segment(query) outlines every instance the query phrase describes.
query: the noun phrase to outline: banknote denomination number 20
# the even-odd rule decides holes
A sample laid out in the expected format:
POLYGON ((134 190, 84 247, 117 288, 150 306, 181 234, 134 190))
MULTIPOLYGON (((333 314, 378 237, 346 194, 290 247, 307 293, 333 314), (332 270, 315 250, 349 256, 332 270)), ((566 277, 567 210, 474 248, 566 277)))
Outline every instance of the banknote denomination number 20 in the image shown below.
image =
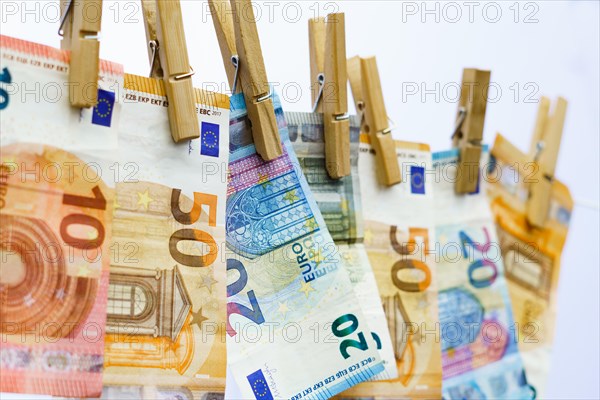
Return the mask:
MULTIPOLYGON (((345 315, 338 317, 332 324, 331 328, 334 335, 339 338, 345 337, 355 332, 358 328, 359 323, 357 317, 353 314, 345 314, 345 315), (347 323, 351 323, 343 328, 340 328, 347 323)), ((359 340, 349 339, 343 340, 340 344, 340 352, 345 359, 349 358, 348 348, 353 347, 364 351, 368 349, 368 345, 365 336, 363 332, 358 332, 357 336, 359 340)))
MULTIPOLYGON (((216 260, 218 253, 218 247, 214 239, 208 232, 197 229, 189 229, 187 228, 178 230, 171 235, 169 242, 169 251, 174 260, 183 265, 191 267, 208 267, 216 260), (178 249, 178 242, 190 240, 202 243, 208 246, 209 250, 207 254, 201 255, 195 255, 185 254, 178 249)), ((212 227, 216 226, 217 196, 195 192, 193 206, 190 212, 183 212, 180 207, 181 189, 173 189, 171 197, 171 212, 175 220, 183 225, 191 225, 197 222, 202 214, 202 205, 208 206, 208 225, 212 227)))
POLYGON ((498 275, 498 270, 496 265, 487 255, 492 245, 489 233, 484 226, 483 231, 486 238, 486 242, 482 244, 474 241, 466 232, 462 231, 459 232, 464 258, 469 258, 469 253, 467 247, 469 246, 481 253, 481 258, 473 261, 469 266, 468 271, 468 276, 470 284, 477 289, 485 288, 491 286, 495 281, 498 275), (483 268, 487 268, 490 273, 486 276, 481 272, 483 268), (474 276, 476 271, 480 271, 478 277, 474 276))
MULTIPOLYGON (((265 320, 256 296, 254 290, 250 290, 246 293, 252 309, 239 303, 233 302, 227 302, 227 312, 228 316, 227 321, 227 331, 230 336, 234 336, 238 333, 231 325, 229 319, 231 315, 236 314, 242 315, 257 324, 263 324, 265 320)), ((227 286, 227 296, 230 297, 234 296, 241 292, 246 287, 248 280, 248 274, 243 264, 239 260, 231 259, 227 259, 227 271, 234 270, 238 272, 239 276, 237 280, 227 286)))

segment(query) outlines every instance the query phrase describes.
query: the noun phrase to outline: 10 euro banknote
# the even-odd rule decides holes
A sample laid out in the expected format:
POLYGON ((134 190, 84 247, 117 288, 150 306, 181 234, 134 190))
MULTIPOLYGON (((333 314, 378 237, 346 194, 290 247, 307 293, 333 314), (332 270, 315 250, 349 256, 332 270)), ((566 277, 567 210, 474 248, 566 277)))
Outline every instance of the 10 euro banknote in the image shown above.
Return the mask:
POLYGON ((283 155, 267 163, 256 153, 242 95, 231 97, 230 151, 226 230, 229 257, 227 261, 228 279, 228 364, 243 398, 269 399, 276 398, 328 398, 382 371, 384 366, 379 356, 376 340, 359 305, 347 273, 342 267, 334 243, 315 201, 290 143, 279 99, 274 97, 275 110, 282 142, 283 155))
POLYGON ((0 138, 0 238, 1 254, 0 313, 2 340, 0 344, 0 391, 75 397, 97 396, 101 393, 104 349, 107 292, 109 279, 110 248, 113 219, 114 186, 110 177, 105 174, 114 163, 117 146, 117 123, 120 107, 115 98, 115 88, 122 85, 123 73, 121 65, 100 61, 99 105, 92 109, 78 110, 70 107, 68 95, 68 52, 0 35, 2 53, 0 61, 0 138))

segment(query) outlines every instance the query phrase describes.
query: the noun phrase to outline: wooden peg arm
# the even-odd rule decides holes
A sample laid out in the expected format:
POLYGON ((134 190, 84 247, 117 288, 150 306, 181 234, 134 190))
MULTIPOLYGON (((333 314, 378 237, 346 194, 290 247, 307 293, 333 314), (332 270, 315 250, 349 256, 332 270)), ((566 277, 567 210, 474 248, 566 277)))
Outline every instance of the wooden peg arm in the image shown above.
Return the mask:
MULTIPOLYGON (((69 80, 73 85, 69 91, 70 104, 74 107, 83 108, 93 107, 97 104, 99 68, 99 52, 100 44, 98 40, 98 35, 101 29, 102 9, 102 0, 73 0, 72 8, 65 26, 65 34, 61 43, 61 48, 71 50, 71 57, 69 73, 69 80)), ((63 12, 68 3, 61 1, 63 12)))
MULTIPOLYGON (((209 5, 214 26, 222 56, 224 66, 231 89, 234 90, 233 86, 235 77, 235 68, 230 57, 237 54, 233 22, 231 5, 229 0, 209 0, 209 5)), ((238 77, 238 87, 234 89, 239 90, 241 85, 241 81, 238 77)))
POLYGON ((179 0, 156 0, 157 12, 157 35, 159 43, 159 52, 166 92, 169 104, 168 109, 171 133, 175 142, 197 138, 200 136, 200 132, 195 103, 195 98, 193 90, 191 76, 182 77, 190 72, 190 66, 183 27, 181 8, 179 0))
MULTIPOLYGON (((315 104, 319 92, 320 86, 318 77, 320 73, 324 73, 325 67, 325 47, 326 25, 325 18, 321 17, 309 19, 309 47, 311 90, 311 96, 312 104, 315 104)), ((323 113, 323 103, 321 100, 317 106, 316 112, 323 113)))
POLYGON ((566 115, 567 105, 567 101, 563 98, 559 96, 554 112, 551 117, 547 117, 549 107, 549 103, 548 99, 542 98, 540 105, 534 138, 531 148, 530 153, 535 149, 537 154, 537 144, 540 140, 543 144, 536 162, 536 172, 534 178, 534 182, 530 184, 529 191, 529 197, 527 201, 526 212, 527 219, 530 225, 541 228, 544 227, 548 219, 552 195, 552 187, 566 115), (544 123, 539 121, 544 119, 544 123), (539 126, 543 124, 543 128, 539 126))
POLYGON ((231 0, 237 52, 240 60, 239 73, 248 112, 248 116, 251 123, 254 142, 258 154, 266 161, 272 160, 283 155, 277 123, 275 115, 272 96, 268 96, 270 92, 270 87, 268 82, 253 9, 251 0, 231 0))
POLYGON ((362 74, 361 59, 358 55, 348 59, 347 62, 347 69, 348 79, 352 93, 356 110, 358 114, 362 114, 364 111, 364 100, 362 90, 362 74))
POLYGON ((490 81, 491 72, 477 69, 464 69, 463 74, 458 114, 466 112, 462 125, 453 139, 453 144, 460 150, 455 187, 455 193, 460 194, 472 193, 476 191, 479 178, 479 165, 482 152, 481 144, 483 137, 484 122, 487 105, 487 97, 490 81))
POLYGON ((343 13, 329 14, 327 21, 324 65, 325 81, 322 102, 324 115, 325 151, 327 169, 331 178, 337 179, 350 175, 350 144, 349 121, 347 117, 348 106, 347 91, 347 81, 348 77, 346 63, 345 18, 343 13))
POLYGON ((141 1, 146 36, 146 44, 148 51, 148 57, 152 69, 149 76, 156 78, 163 78, 163 72, 159 56, 154 61, 153 56, 153 51, 149 44, 152 41, 158 41, 157 30, 157 15, 156 0, 141 0, 141 1))
POLYGON ((375 150, 377 157, 378 178, 381 184, 390 186, 401 182, 401 176, 397 156, 395 143, 389 130, 388 118, 383 98, 379 74, 375 57, 361 58, 362 82, 362 93, 364 97, 364 111, 365 123, 363 127, 364 131, 370 136, 372 145, 375 150))

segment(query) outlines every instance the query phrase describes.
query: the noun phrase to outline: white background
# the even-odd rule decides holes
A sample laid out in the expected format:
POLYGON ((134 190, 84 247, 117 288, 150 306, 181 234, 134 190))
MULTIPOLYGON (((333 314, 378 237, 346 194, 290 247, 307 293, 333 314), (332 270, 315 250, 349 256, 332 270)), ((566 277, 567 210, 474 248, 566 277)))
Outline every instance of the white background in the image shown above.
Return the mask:
MULTIPOLYGON (((307 20, 317 13, 322 16, 336 8, 346 13, 347 55, 376 55, 378 62, 388 114, 395 124, 394 136, 399 139, 430 143, 434 151, 449 147, 456 109, 456 85, 460 83, 463 66, 492 70, 492 80, 499 89, 498 99, 488 105, 484 137, 491 144, 496 132, 501 132, 524 151, 528 149, 537 109, 537 99, 543 94, 554 98, 560 94, 568 99, 569 106, 556 176, 569 186, 576 203, 567 244, 563 254, 554 352, 546 397, 555 399, 576 398, 600 399, 599 382, 599 175, 600 9, 598 1, 480 2, 434 2, 367 1, 319 2, 310 0, 298 2, 255 2, 261 9, 258 25, 269 80, 280 83, 278 91, 283 97, 285 109, 293 111, 310 111, 307 20), (419 87, 417 95, 407 89, 419 87)), ((105 1, 102 34, 101 57, 124 64, 127 72, 146 75, 148 70, 147 52, 139 0, 105 1)), ((212 22, 206 1, 184 0, 182 6, 190 60, 196 74, 193 79, 196 87, 215 81, 225 92, 228 88, 212 22)), ((56 1, 2 1, 1 33, 58 47, 56 1)))

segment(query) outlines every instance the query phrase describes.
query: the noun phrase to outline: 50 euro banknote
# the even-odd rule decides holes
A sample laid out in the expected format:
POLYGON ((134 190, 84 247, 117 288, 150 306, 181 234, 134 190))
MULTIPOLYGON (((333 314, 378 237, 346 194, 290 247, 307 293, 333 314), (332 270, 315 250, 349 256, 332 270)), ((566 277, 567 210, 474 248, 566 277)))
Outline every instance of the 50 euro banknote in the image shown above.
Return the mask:
MULTIPOLYGON (((483 398, 531 399, 536 397, 535 389, 528 383, 519 351, 502 256, 488 202, 485 196, 485 180, 480 177, 477 192, 466 195, 454 195, 458 156, 458 149, 433 154, 435 187, 436 249, 434 256, 438 265, 440 293, 439 298, 439 312, 443 375, 443 397, 449 399, 483 398)), ((487 149, 483 155, 480 165, 486 165, 487 149)))
POLYGON ((496 223, 500 247, 504 260, 506 277, 518 334, 520 334, 519 347, 530 383, 535 387, 539 395, 543 395, 548 372, 553 339, 556 309, 556 294, 560 272, 560 263, 561 253, 566 240, 573 203, 569 190, 564 184, 557 180, 553 181, 550 212, 547 224, 542 228, 533 228, 527 223, 525 209, 528 196, 532 164, 522 152, 501 135, 498 134, 491 152, 493 156, 488 166, 491 183, 488 187, 488 193, 496 223))
POLYGON ((107 293, 109 277, 111 235, 113 222, 114 189, 110 169, 114 164, 117 145, 117 123, 120 111, 115 92, 122 84, 123 74, 121 65, 100 61, 99 102, 95 108, 80 110, 70 107, 68 73, 69 53, 56 49, 0 35, 1 56, 0 61, 0 241, 1 257, 0 300, 0 391, 75 397, 91 397, 100 395, 102 385, 107 293))
POLYGON ((228 277, 228 366, 243 398, 269 399, 278 398, 328 398, 382 371, 385 367, 379 356, 377 336, 372 333, 358 303, 346 271, 342 267, 335 245, 311 192, 289 140, 286 124, 278 97, 273 98, 283 151, 280 157, 266 163, 255 151, 243 97, 237 94, 231 98, 230 153, 226 231, 229 256, 227 261, 228 277))
POLYGON ((132 395, 142 399, 183 398, 188 399, 222 398, 225 386, 226 360, 225 326, 226 312, 225 220, 226 182, 229 136, 229 102, 227 96, 195 89, 196 109, 201 138, 175 143, 171 136, 167 109, 168 103, 162 81, 126 74, 121 94, 122 110, 119 124, 118 175, 114 205, 113 235, 111 245, 111 266, 108 292, 104 384, 104 398, 126 398, 132 395))
POLYGON ((361 135, 359 159, 360 182, 365 223, 364 245, 374 272, 392 343, 394 360, 399 374, 396 378, 378 382, 365 382, 341 394, 343 398, 437 398, 441 397, 442 375, 439 343, 431 333, 435 331, 438 318, 438 295, 436 265, 426 258, 434 237, 434 222, 431 210, 433 203, 433 186, 424 173, 431 168, 431 153, 427 145, 396 141, 397 158, 402 174, 402 182, 389 188, 378 184, 376 155, 367 135, 361 135))
POLYGON ((369 380, 378 380, 396 378, 398 374, 390 336, 373 271, 363 243, 364 237, 364 226, 358 168, 358 160, 360 121, 357 117, 350 117, 350 156, 351 174, 340 179, 331 179, 326 169, 323 114, 290 112, 285 114, 289 135, 302 170, 339 252, 341 265, 347 272, 362 310, 372 331, 377 335, 380 343, 379 352, 385 366, 382 372, 374 376, 369 380))

